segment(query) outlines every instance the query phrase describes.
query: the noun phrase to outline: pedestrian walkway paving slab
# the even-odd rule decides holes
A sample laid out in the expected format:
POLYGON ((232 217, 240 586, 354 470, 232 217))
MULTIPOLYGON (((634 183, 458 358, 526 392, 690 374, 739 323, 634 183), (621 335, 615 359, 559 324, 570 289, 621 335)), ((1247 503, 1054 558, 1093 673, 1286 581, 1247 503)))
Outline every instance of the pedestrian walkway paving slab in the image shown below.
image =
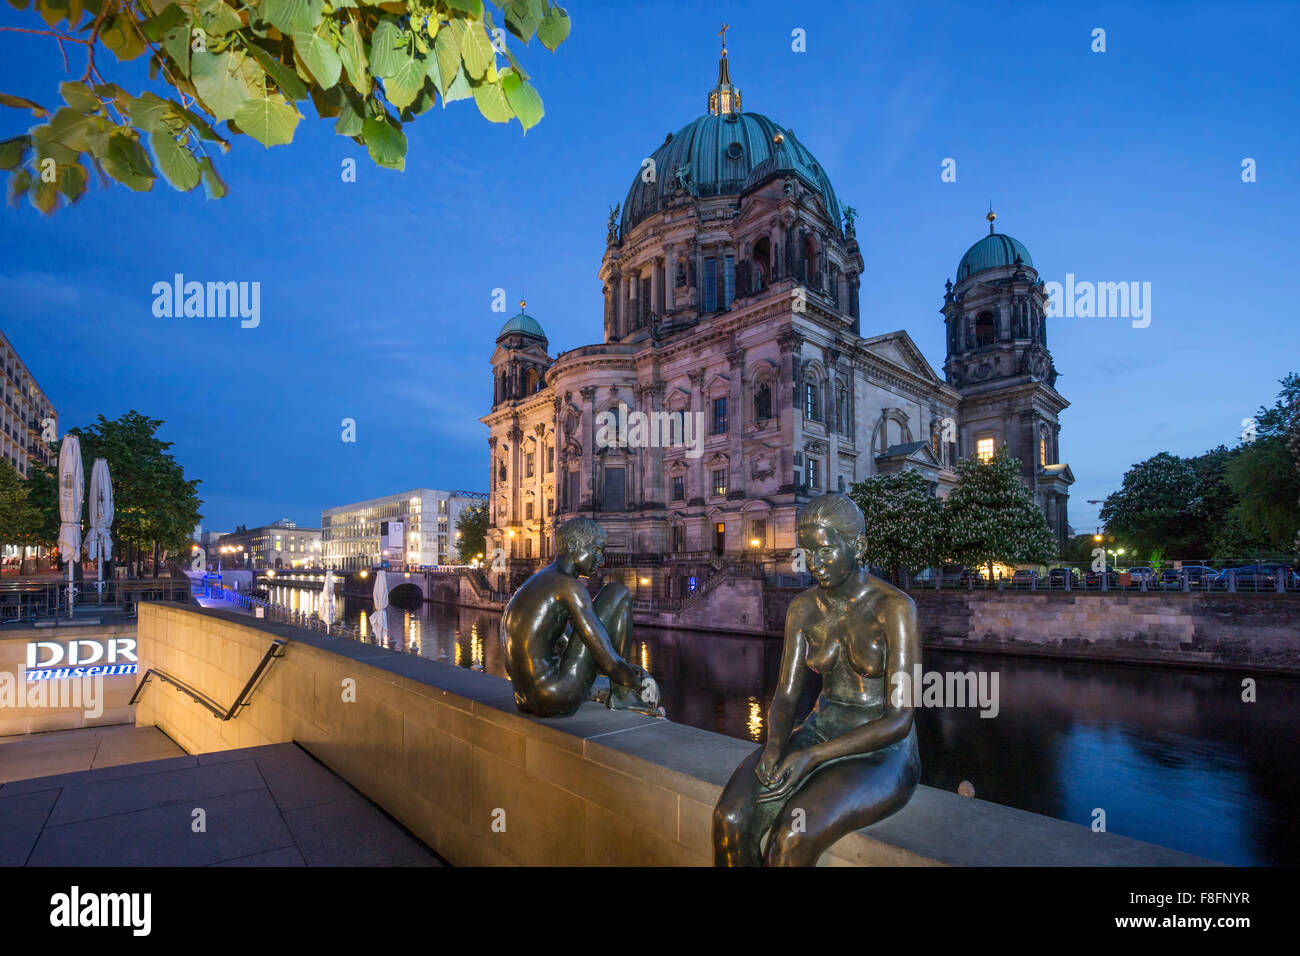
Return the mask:
POLYGON ((0 738, 0 783, 39 777, 127 765, 185 755, 185 751, 156 727, 137 727, 128 723, 48 732, 0 738))
MULTIPOLYGON (((441 866, 441 859, 357 791, 293 743, 193 756, 183 756, 0 783, 0 866, 441 866)), ((24 737, 22 744, 33 745, 42 737, 48 753, 62 754, 76 766, 95 761, 84 740, 56 739, 81 730, 24 737)), ((22 752, 28 768, 39 748, 28 746, 22 752)), ((3 744, 0 748, 0 772, 6 763, 3 744)))

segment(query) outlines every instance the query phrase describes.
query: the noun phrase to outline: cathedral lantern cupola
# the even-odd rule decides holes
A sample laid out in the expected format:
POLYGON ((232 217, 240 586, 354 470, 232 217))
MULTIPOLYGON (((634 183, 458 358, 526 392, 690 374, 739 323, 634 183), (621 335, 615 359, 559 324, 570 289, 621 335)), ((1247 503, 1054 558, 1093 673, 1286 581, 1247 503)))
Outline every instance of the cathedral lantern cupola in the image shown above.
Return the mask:
POLYGON ((718 34, 723 38, 719 68, 718 83, 710 92, 708 98, 708 113, 715 116, 741 112, 741 91, 731 83, 725 41, 725 33, 729 26, 724 24, 718 34))
POLYGON ((493 359, 494 375, 494 406, 504 401, 523 399, 544 387, 546 372, 552 362, 547 352, 548 340, 539 322, 524 311, 526 303, 521 300, 519 313, 508 320, 501 328, 496 339, 498 347, 493 359))

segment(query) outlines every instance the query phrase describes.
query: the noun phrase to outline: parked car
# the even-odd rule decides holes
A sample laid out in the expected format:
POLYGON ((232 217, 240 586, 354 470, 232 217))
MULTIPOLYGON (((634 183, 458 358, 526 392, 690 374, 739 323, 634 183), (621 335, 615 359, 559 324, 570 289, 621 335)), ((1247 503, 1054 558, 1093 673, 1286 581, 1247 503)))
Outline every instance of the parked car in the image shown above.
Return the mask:
POLYGON ((965 569, 961 573, 959 582, 963 587, 969 584, 982 585, 986 582, 983 575, 978 569, 965 569))
MULTIPOLYGON (((1092 570, 1091 566, 1084 576, 1084 581, 1085 587, 1092 588, 1100 588, 1102 585, 1102 572, 1092 570)), ((1118 587, 1119 583, 1119 577, 1118 573, 1114 567, 1110 565, 1105 565, 1105 572, 1107 587, 1118 587)))
POLYGON ((1160 573, 1160 587, 1171 588, 1181 588, 1184 574, 1187 579, 1190 587, 1208 587, 1216 578, 1219 572, 1209 566, 1195 565, 1184 565, 1181 569, 1175 568, 1167 568, 1160 573))
POLYGON ((1149 587, 1155 583, 1155 573, 1151 567, 1135 567, 1128 569, 1132 586, 1140 586, 1144 580, 1149 587))
POLYGON ((1078 587, 1080 583, 1080 578, 1076 569, 1072 567, 1058 567, 1050 570, 1048 576, 1048 588, 1064 588, 1068 577, 1071 588, 1078 587))
POLYGON ((1249 590, 1275 589, 1277 577, 1282 576, 1286 587, 1291 588, 1300 586, 1295 571, 1289 567, 1277 565, 1256 564, 1232 568, 1226 568, 1219 572, 1217 581, 1226 587, 1230 575, 1235 574, 1237 588, 1249 590))
POLYGON ((1037 571, 1033 569, 1017 569, 1013 574, 1011 578, 1011 585, 1014 587, 1025 587, 1036 586, 1039 580, 1039 575, 1037 571))

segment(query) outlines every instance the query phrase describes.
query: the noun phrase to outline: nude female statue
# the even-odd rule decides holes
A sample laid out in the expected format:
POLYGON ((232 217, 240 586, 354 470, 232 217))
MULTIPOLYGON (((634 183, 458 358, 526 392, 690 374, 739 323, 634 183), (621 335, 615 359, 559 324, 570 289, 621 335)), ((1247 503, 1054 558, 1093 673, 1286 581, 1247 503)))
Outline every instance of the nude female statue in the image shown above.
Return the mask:
POLYGON ((588 577, 602 562, 606 536, 597 522, 587 518, 572 518, 557 530, 555 560, 534 574, 512 595, 503 612, 500 627, 507 673, 513 685, 518 710, 545 718, 572 715, 591 695, 598 676, 603 675, 609 680, 608 708, 635 710, 660 717, 659 687, 643 668, 627 662, 634 646, 630 593, 620 581, 607 583, 593 600, 580 578, 588 577))
POLYGON ((766 746, 740 764, 720 796, 713 819, 715 866, 812 866, 841 836, 893 814, 909 800, 919 780, 920 767, 910 694, 888 695, 895 674, 909 675, 921 652, 914 602, 905 593, 874 577, 859 565, 865 521, 857 505, 845 495, 829 494, 811 500, 799 519, 797 535, 816 585, 797 596, 788 609, 780 677, 769 712, 766 746), (804 667, 821 673, 822 691, 810 714, 792 731, 794 709, 808 674, 804 667))

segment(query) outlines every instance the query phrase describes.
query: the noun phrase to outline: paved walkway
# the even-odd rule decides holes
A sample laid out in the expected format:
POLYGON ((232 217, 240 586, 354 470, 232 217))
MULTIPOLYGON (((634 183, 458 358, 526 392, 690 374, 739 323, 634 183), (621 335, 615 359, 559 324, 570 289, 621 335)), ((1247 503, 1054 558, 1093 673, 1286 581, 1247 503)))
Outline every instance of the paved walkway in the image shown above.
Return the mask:
POLYGON ((0 738, 0 783, 59 774, 66 774, 185 755, 183 749, 155 727, 139 727, 129 724, 122 724, 0 738))
POLYGON ((131 727, 132 735, 111 727, 36 735, 0 744, 0 748, 0 866, 439 866, 443 861, 362 795, 296 745, 288 744, 129 763, 118 759, 126 754, 160 747, 159 737, 179 754, 181 749, 155 729, 131 727), (47 764, 88 767, 52 776, 30 776, 43 746, 47 764))

